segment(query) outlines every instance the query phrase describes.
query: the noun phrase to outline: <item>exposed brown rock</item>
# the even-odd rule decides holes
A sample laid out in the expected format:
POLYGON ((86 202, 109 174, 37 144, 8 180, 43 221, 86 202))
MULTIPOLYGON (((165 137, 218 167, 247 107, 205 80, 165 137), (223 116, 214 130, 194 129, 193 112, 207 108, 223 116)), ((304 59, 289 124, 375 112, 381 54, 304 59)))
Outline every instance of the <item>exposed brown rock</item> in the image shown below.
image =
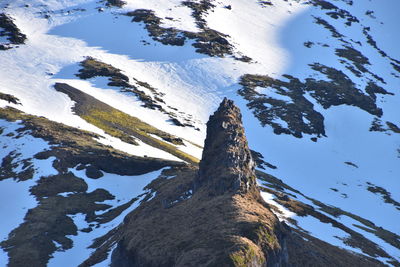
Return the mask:
POLYGON ((254 165, 244 132, 239 109, 230 100, 224 99, 219 108, 210 118, 202 161, 199 170, 194 167, 175 168, 169 171, 175 174, 174 178, 167 178, 166 172, 147 187, 157 195, 151 200, 146 202, 126 217, 120 234, 121 238, 112 256, 112 266, 263 266, 284 265, 287 260, 285 246, 286 228, 269 209, 266 203, 261 199, 256 183, 254 165))
POLYGON ((333 246, 291 228, 277 218, 260 196, 256 182, 254 166, 244 133, 239 109, 230 101, 225 98, 218 110, 210 118, 203 156, 198 169, 194 166, 175 167, 163 171, 161 175, 145 188, 155 197, 145 201, 125 218, 124 223, 96 241, 92 246, 98 250, 80 266, 91 266, 105 259, 108 251, 117 244, 116 249, 112 252, 111 267, 160 266, 300 266, 381 266, 378 262, 333 246))
POLYGON ((228 191, 236 193, 238 192, 243 193, 251 192, 258 194, 254 169, 255 164, 252 158, 247 142, 242 124, 240 110, 234 105, 232 101, 225 98, 216 112, 210 118, 207 124, 207 132, 202 159, 200 164, 199 173, 195 181, 195 191, 200 190, 203 185, 209 194, 222 194, 228 191))
POLYGON ((253 198, 236 194, 225 194, 206 198, 200 191, 195 193, 191 198, 186 198, 190 189, 197 170, 185 168, 178 171, 174 170, 178 175, 173 179, 159 178, 150 187, 158 191, 155 198, 143 204, 125 219, 122 237, 113 253, 111 266, 264 266, 267 262, 276 263, 285 260, 285 252, 280 245, 284 235, 284 229, 270 210, 266 208, 262 202, 256 202, 253 198))

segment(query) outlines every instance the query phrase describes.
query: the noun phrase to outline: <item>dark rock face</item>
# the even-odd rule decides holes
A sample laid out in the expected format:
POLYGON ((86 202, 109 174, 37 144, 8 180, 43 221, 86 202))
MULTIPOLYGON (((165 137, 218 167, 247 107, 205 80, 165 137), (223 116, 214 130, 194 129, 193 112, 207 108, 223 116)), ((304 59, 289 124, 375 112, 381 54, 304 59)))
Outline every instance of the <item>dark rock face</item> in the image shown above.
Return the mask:
POLYGON ((12 95, 9 94, 5 94, 0 92, 0 99, 3 100, 7 101, 9 103, 17 104, 21 105, 20 100, 12 95))
POLYGON ((8 41, 7 43, 0 43, 0 50, 7 50, 13 48, 13 45, 24 44, 27 38, 25 34, 21 33, 19 29, 15 24, 12 18, 7 15, 4 13, 0 13, 0 37, 6 37, 8 41))
POLYGON ((257 192, 254 168, 254 162, 251 155, 244 132, 239 108, 234 105, 232 101, 225 98, 215 113, 210 118, 207 124, 207 134, 202 159, 200 163, 199 173, 194 186, 195 191, 200 190, 203 185, 210 194, 223 194, 227 192, 240 193, 257 192))

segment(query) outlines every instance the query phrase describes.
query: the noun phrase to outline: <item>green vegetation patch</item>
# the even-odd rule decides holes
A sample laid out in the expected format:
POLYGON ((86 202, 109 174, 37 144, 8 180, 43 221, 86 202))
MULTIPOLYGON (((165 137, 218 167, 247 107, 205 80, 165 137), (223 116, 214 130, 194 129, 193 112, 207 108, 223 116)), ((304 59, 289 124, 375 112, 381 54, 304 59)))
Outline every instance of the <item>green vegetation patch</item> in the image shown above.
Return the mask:
POLYGON ((66 94, 77 104, 74 107, 74 112, 90 123, 104 130, 106 133, 121 139, 126 142, 135 143, 134 138, 136 138, 147 144, 167 152, 181 159, 193 164, 197 164, 199 160, 196 158, 179 150, 172 144, 183 145, 183 141, 179 138, 162 131, 136 118, 118 110, 66 84, 56 83, 55 89, 66 94), (160 139, 153 137, 152 135, 158 136, 160 139))
POLYGON ((259 264, 255 266, 262 266, 263 262, 257 255, 257 254, 253 248, 249 245, 245 247, 244 247, 240 250, 231 254, 230 257, 235 267, 244 267, 253 266, 254 263, 259 264))
MULTIPOLYGON (((21 128, 17 129, 17 134, 21 134, 28 133, 36 138, 40 138, 46 141, 51 145, 51 149, 37 153, 34 157, 38 159, 47 159, 54 156, 58 159, 53 162, 53 167, 60 172, 66 172, 69 168, 73 168, 80 164, 81 166, 93 168, 107 172, 122 175, 139 175, 160 169, 166 166, 180 166, 185 164, 179 162, 147 157, 141 157, 133 156, 104 145, 95 140, 101 137, 96 134, 82 130, 59 123, 51 121, 45 118, 26 114, 16 109, 10 108, 0 108, 0 119, 11 121, 21 120, 21 128)), ((3 165, 9 165, 9 163, 3 165)))
POLYGON ((132 83, 128 77, 120 69, 91 57, 88 57, 80 63, 81 68, 76 76, 82 79, 88 79, 100 76, 103 77, 107 77, 109 81, 107 86, 119 87, 121 92, 134 94, 141 103, 143 107, 159 111, 169 116, 172 123, 178 126, 186 127, 185 126, 194 128, 191 116, 180 112, 180 117, 176 113, 177 109, 166 105, 165 101, 162 98, 165 94, 161 92, 146 82, 141 81, 133 77, 132 76, 132 83), (151 93, 146 93, 143 89, 144 88, 151 93))
MULTIPOLYGON (((88 186, 84 180, 75 176, 68 168, 74 168, 78 165, 77 169, 97 169, 122 175, 138 175, 159 169, 166 166, 183 166, 183 163, 151 158, 142 158, 129 155, 99 143, 95 139, 99 137, 95 134, 48 120, 44 118, 26 114, 16 109, 10 108, 0 108, 0 118, 9 121, 19 121, 20 127, 14 134, 6 137, 15 139, 24 134, 43 139, 49 143, 51 147, 44 151, 37 153, 34 157, 40 160, 54 157, 53 166, 59 174, 39 178, 36 184, 30 188, 30 193, 38 200, 38 206, 29 210, 26 214, 23 223, 16 227, 9 235, 8 239, 0 241, 0 246, 9 255, 9 266, 46 266, 54 251, 62 251, 72 248, 73 244, 70 235, 77 235, 78 231, 89 232, 105 223, 110 222, 133 204, 139 198, 134 198, 113 208, 109 205, 100 203, 106 200, 111 200, 115 197, 103 189, 98 189, 92 192, 87 192, 88 186), (89 226, 83 229, 78 229, 71 217, 82 213, 89 226)), ((34 172, 34 167, 31 163, 31 159, 20 159, 21 155, 16 150, 3 158, 0 170, 0 180, 11 178, 19 180, 32 179, 34 172), (12 172, 16 167, 23 165, 22 169, 31 171, 25 176, 12 172)))

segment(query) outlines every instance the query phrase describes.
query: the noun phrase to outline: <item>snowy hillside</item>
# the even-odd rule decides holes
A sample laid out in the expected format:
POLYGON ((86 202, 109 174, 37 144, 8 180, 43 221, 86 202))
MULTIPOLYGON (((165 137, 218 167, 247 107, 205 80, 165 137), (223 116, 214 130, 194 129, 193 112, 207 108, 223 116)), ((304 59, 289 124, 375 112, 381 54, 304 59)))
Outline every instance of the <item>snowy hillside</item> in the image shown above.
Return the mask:
MULTIPOLYGON (((71 266, 78 266, 99 246, 89 247, 95 239, 113 231, 133 209, 157 193, 142 189, 160 174, 161 170, 186 163, 196 165, 200 159, 206 131, 205 123, 223 97, 231 98, 241 109, 247 137, 260 171, 259 181, 265 201, 275 206, 278 217, 293 228, 339 247, 374 258, 393 267, 400 265, 400 121, 399 117, 400 57, 398 28, 400 3, 395 0, 284 0, 219 0, 184 1, 180 0, 69 0, 5 0, 0 2, 0 157, 0 218, 0 265, 21 266, 32 256, 38 265, 61 266, 67 258, 71 266), (35 250, 36 239, 43 243, 40 253, 35 250), (22 255, 28 249, 39 255, 22 255)), ((110 260, 109 254, 96 266, 107 266, 110 260)))

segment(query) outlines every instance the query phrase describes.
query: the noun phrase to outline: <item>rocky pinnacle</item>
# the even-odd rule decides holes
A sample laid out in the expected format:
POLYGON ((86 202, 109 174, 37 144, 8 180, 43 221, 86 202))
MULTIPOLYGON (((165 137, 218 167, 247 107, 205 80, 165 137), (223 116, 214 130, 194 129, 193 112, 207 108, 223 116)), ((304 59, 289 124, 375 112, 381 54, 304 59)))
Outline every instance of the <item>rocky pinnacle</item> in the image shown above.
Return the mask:
POLYGON ((210 118, 207 124, 207 133, 201 162, 198 175, 195 181, 194 189, 197 191, 204 189, 212 195, 219 195, 227 193, 239 193, 258 192, 254 170, 254 165, 244 132, 239 108, 234 105, 233 101, 225 98, 222 102, 217 110, 210 118))

